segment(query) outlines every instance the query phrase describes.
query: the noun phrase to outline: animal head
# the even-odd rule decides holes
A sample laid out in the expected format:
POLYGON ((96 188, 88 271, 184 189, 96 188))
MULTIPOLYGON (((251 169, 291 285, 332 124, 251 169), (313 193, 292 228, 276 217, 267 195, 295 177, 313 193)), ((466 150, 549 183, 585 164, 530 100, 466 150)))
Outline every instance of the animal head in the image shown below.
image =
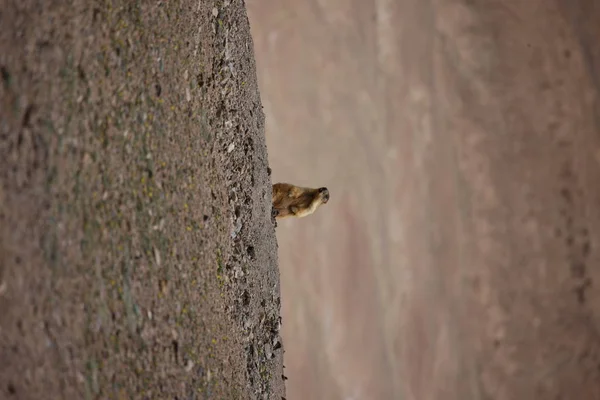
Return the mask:
POLYGON ((326 187, 322 187, 318 189, 318 193, 317 198, 319 198, 321 203, 324 204, 325 204, 329 201, 330 195, 328 190, 326 187))

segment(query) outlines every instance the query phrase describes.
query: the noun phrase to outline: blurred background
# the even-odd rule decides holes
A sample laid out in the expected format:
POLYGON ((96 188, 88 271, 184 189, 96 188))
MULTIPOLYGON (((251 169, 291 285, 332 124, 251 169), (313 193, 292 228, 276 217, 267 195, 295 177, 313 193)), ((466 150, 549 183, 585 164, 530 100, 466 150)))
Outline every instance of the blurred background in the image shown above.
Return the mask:
POLYGON ((532 0, 528 1, 406 0, 246 0, 253 36, 262 101, 267 120, 267 142, 274 181, 312 187, 328 186, 332 200, 309 218, 281 221, 277 230, 282 287, 283 329, 288 399, 415 399, 600 399, 600 295, 593 285, 597 278, 600 190, 600 110, 598 101, 600 54, 598 42, 600 6, 592 1, 532 0))

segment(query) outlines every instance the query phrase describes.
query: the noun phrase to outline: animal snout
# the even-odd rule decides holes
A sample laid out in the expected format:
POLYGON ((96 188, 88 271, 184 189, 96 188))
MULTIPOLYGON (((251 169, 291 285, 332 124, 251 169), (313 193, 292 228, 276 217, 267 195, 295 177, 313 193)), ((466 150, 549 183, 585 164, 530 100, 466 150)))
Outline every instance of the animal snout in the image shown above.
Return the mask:
POLYGON ((329 193, 328 189, 324 187, 320 188, 319 187, 318 191, 322 196, 323 202, 326 203, 329 199, 330 196, 329 193))

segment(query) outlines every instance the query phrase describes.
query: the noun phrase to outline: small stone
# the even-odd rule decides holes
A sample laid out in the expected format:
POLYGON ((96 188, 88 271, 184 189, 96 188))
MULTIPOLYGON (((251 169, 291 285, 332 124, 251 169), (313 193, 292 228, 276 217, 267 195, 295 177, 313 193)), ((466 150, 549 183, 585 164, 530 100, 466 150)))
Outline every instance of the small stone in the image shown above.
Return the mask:
POLYGON ((241 219, 238 219, 234 228, 231 233, 231 238, 234 239, 235 239, 240 232, 242 228, 243 223, 242 225, 241 219))
POLYGON ((185 371, 189 373, 193 368, 195 364, 194 363, 192 360, 188 360, 187 365, 185 367, 185 371))
POLYGON ((217 17, 219 12, 217 8, 215 6, 212 10, 212 13, 213 17, 217 18, 215 17, 217 17))
POLYGON ((267 343, 266 345, 265 343, 265 354, 267 359, 270 360, 274 358, 274 354, 273 354, 271 345, 267 343))
POLYGON ((161 256, 159 250, 155 247, 154 246, 154 251, 155 261, 157 266, 161 266, 161 256))
POLYGON ((239 267, 238 267, 234 269, 234 277, 235 279, 239 279, 239 278, 244 276, 244 274, 243 270, 239 267))
POLYGON ((235 149, 235 145, 233 142, 228 146, 227 151, 229 153, 230 153, 235 149))

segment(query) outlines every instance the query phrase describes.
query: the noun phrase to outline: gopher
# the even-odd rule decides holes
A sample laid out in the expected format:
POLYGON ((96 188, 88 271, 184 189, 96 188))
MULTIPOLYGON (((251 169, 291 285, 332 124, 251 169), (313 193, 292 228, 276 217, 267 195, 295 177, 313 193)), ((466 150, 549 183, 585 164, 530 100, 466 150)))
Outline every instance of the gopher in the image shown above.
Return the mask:
POLYGON ((330 196, 327 188, 323 187, 316 189, 300 187, 285 183, 277 183, 273 185, 272 201, 273 207, 273 213, 276 218, 282 218, 294 216, 299 218, 307 216, 315 212, 318 207, 328 202, 330 196))

